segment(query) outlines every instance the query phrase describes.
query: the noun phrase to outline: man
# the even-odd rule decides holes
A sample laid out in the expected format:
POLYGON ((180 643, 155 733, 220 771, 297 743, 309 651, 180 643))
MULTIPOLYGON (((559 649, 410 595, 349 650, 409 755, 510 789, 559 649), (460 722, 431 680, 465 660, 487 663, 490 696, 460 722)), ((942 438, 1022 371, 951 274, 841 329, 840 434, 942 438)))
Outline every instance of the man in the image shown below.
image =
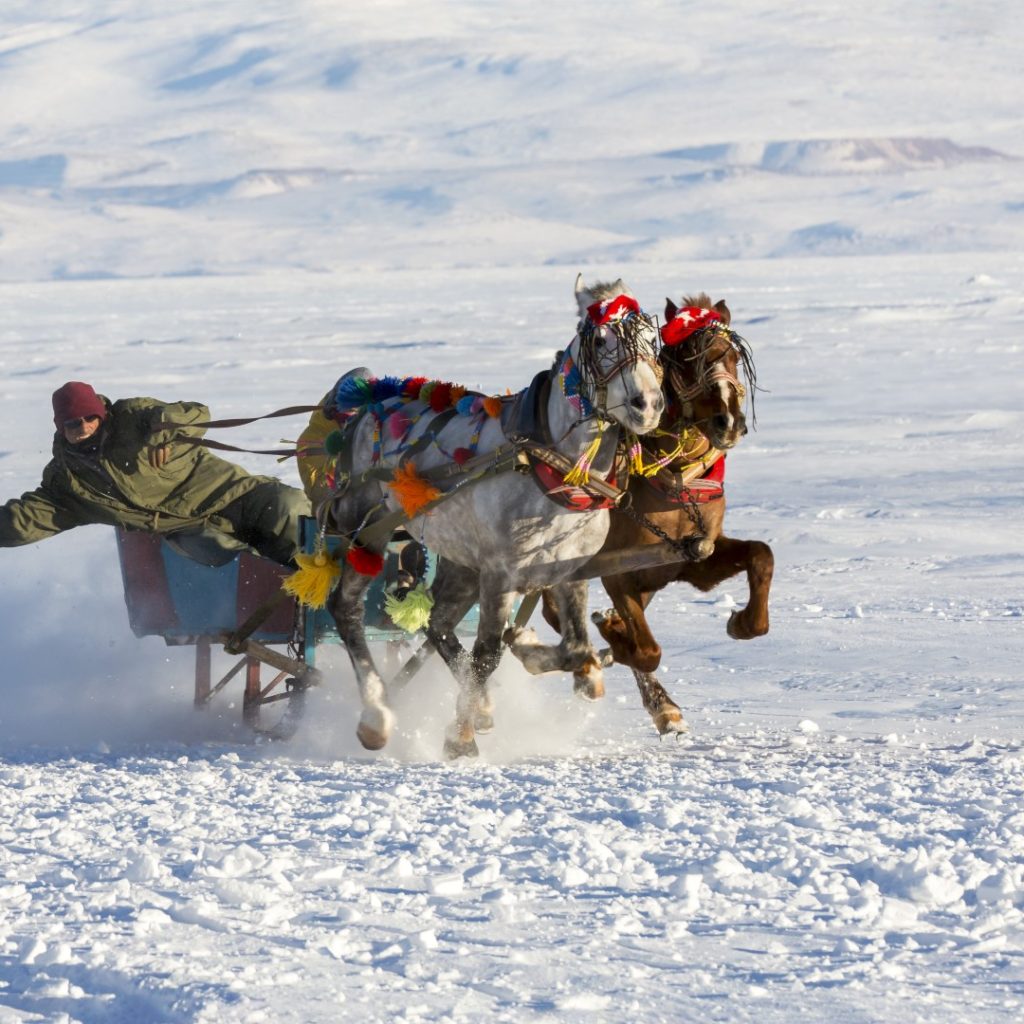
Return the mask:
POLYGON ((197 402, 164 403, 148 397, 109 401, 84 382, 69 382, 52 394, 56 432, 51 462, 45 467, 40 487, 0 506, 0 548, 28 544, 81 525, 97 523, 162 534, 182 553, 210 565, 224 564, 247 546, 282 564, 290 564, 299 546, 298 516, 311 514, 305 493, 270 477, 254 476, 195 443, 204 433, 209 410, 197 402))

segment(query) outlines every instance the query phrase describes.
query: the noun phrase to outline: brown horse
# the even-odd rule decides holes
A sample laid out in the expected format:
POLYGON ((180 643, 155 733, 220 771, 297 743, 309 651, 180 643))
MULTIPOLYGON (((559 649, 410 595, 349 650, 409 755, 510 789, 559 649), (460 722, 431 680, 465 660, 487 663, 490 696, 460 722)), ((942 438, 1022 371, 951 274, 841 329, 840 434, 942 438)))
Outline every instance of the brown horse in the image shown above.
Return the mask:
MULTIPOLYGON (((747 342, 730 329, 731 315, 725 302, 712 303, 705 294, 684 298, 679 307, 667 299, 661 361, 665 371, 664 386, 668 403, 660 428, 642 440, 642 467, 630 477, 628 509, 611 513, 611 528, 601 552, 628 551, 667 540, 680 542, 681 561, 654 568, 601 578, 615 608, 592 615, 614 661, 632 668, 645 706, 660 734, 686 732, 682 713, 654 675, 662 654, 643 613, 653 596, 671 582, 683 581, 705 592, 740 572, 746 571, 750 597, 745 608, 731 613, 726 632, 735 639, 751 639, 769 632, 768 599, 775 559, 769 546, 759 541, 738 540, 721 534, 726 505, 721 479, 724 456, 747 432, 744 402, 748 389, 752 403, 757 379, 747 342), (701 479, 692 480, 696 462, 712 467, 701 479)), ((549 592, 544 592, 543 616, 556 630, 561 626, 549 592)))

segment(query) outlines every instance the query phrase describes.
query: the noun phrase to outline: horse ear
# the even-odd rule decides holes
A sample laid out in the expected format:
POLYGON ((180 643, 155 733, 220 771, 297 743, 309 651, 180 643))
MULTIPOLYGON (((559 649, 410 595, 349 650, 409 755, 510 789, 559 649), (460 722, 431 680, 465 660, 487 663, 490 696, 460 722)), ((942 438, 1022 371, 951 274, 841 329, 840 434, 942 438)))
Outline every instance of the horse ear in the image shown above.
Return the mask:
POLYGON ((578 273, 575 284, 574 291, 578 307, 578 311, 581 318, 585 314, 588 306, 594 301, 591 292, 585 287, 582 273, 578 273))
POLYGON ((666 323, 672 320, 675 316, 678 310, 678 308, 674 302, 670 298, 666 298, 665 315, 665 319, 666 323))
POLYGON ((731 322, 731 313, 725 301, 724 300, 720 300, 715 303, 713 308, 719 313, 723 321, 728 326, 731 322))

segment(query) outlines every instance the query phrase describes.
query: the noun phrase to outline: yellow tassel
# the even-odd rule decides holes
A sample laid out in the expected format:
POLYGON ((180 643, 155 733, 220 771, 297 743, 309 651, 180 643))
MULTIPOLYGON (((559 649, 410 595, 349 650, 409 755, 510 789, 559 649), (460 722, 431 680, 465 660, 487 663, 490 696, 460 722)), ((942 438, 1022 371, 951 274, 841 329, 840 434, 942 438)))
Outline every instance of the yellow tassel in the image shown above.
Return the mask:
POLYGON ((390 593, 385 596, 384 609, 396 626, 410 633, 415 633, 427 624, 435 600, 421 581, 416 588, 408 592, 403 600, 399 600, 394 594, 390 593))
POLYGON ((591 443, 575 464, 563 478, 565 483, 574 486, 579 486, 585 484, 589 481, 590 467, 600 448, 602 439, 599 434, 591 443))
POLYGON ((330 593, 341 574, 341 569, 336 560, 325 550, 312 554, 299 553, 294 557, 300 568, 282 581, 282 588, 297 599, 304 606, 320 609, 325 606, 330 593))
POLYGON ((440 496, 442 492, 420 476, 413 464, 409 462, 404 466, 399 466, 395 471, 393 479, 389 485, 402 507, 409 519, 415 517, 422 508, 440 496))

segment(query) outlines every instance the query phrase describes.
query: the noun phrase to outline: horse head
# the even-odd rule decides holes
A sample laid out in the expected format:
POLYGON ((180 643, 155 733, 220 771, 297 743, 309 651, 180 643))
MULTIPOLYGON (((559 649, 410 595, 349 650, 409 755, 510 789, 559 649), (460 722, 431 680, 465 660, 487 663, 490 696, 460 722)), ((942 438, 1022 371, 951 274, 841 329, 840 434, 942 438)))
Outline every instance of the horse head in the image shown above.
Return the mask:
POLYGON ((575 292, 580 318, 576 335, 566 354, 578 370, 581 393, 598 416, 615 422, 638 436, 652 431, 659 423, 665 401, 661 385, 662 372, 657 360, 658 332, 654 320, 642 311, 635 297, 620 279, 610 283, 599 282, 587 288, 580 274, 576 281, 575 292))
POLYGON ((744 404, 748 391, 752 402, 756 384, 756 375, 750 350, 745 340, 730 328, 731 314, 724 300, 714 303, 703 293, 694 297, 684 297, 679 306, 667 298, 660 359, 666 374, 667 391, 679 405, 682 424, 698 427, 716 448, 723 450, 733 447, 747 432, 744 404))

